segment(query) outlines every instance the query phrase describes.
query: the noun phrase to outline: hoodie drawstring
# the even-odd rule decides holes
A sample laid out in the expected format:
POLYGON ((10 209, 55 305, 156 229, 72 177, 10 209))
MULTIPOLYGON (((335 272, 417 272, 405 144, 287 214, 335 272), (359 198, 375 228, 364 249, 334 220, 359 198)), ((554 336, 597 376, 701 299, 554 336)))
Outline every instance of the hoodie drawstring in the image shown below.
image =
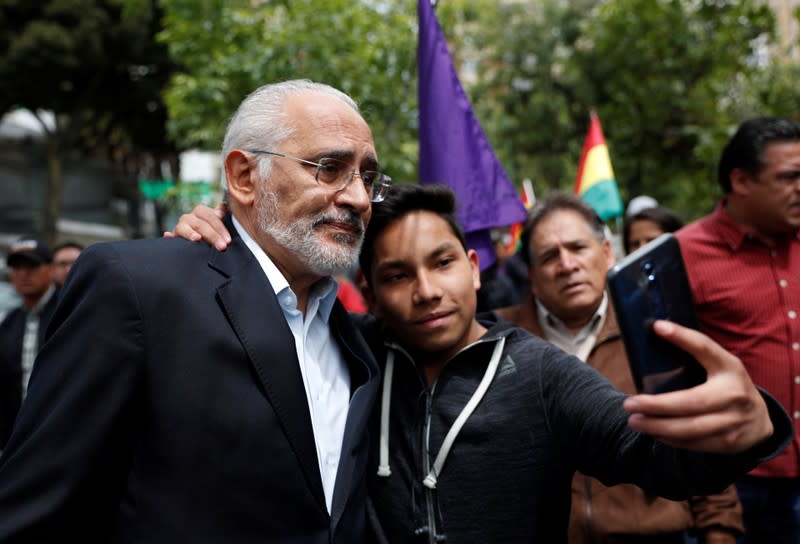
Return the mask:
POLYGON ((379 463, 377 475, 383 477, 388 477, 392 474, 389 464, 389 421, 392 383, 394 366, 394 351, 388 349, 384 374, 382 394, 381 409, 379 452, 379 463))
MULTIPOLYGON (((437 455, 432 468, 423 480, 423 484, 430 489, 436 489, 438 475, 440 474, 450 450, 460 431, 485 395, 495 376, 503 351, 506 338, 500 336, 495 346, 489 364, 479 385, 449 430, 437 455)), ((391 397, 391 391, 394 367, 394 350, 388 350, 383 383, 381 409, 378 476, 387 477, 391 475, 391 470, 389 464, 389 417, 391 397)))
POLYGON ((428 475, 423 479, 423 484, 430 489, 436 489, 437 479, 444 465, 447 456, 459 432, 484 396, 494 378, 498 366, 501 358, 505 342, 505 337, 501 337, 495 346, 491 359, 484 375, 478 387, 449 430, 437 455, 432 468, 428 475))

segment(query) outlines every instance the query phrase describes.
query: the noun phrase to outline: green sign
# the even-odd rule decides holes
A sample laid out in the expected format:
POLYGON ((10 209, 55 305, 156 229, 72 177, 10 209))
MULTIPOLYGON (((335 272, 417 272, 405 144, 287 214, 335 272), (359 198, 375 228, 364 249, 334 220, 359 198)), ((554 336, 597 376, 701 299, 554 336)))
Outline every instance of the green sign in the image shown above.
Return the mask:
POLYGON ((157 180, 141 179, 139 182, 139 189, 146 198, 150 200, 157 200, 163 197, 174 185, 174 181, 170 179, 164 180, 157 180))

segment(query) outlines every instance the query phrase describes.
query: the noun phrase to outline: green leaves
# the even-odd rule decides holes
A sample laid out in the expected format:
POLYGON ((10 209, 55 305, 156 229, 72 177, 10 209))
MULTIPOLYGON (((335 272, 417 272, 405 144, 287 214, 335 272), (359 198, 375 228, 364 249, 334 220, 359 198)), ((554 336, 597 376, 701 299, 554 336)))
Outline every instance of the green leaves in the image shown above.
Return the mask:
MULTIPOLYGON (((530 176, 539 194, 553 188, 572 189, 582 141, 588 122, 588 112, 593 106, 600 114, 620 188, 625 200, 644 192, 675 208, 688 220, 708 211, 718 195, 714 173, 716 161, 730 129, 746 117, 763 110, 769 94, 785 105, 793 104, 789 87, 773 96, 767 89, 781 88, 780 84, 768 85, 754 59, 758 43, 772 43, 774 15, 762 2, 703 0, 608 0, 603 2, 543 0, 535 3, 510 3, 504 9, 480 10, 481 23, 471 28, 485 35, 471 40, 501 45, 497 48, 486 47, 478 57, 477 80, 466 85, 482 123, 506 168, 516 180, 530 176)), ((798 110, 789 107, 775 114, 790 115, 798 110)), ((767 72, 777 75, 775 64, 767 72)))
POLYGON ((414 169, 408 166, 407 155, 403 150, 416 136, 413 130, 415 111, 414 67, 416 19, 406 6, 400 11, 392 3, 340 0, 294 0, 290 2, 189 2, 182 0, 165 0, 165 28, 160 37, 184 70, 174 77, 165 98, 171 114, 170 131, 181 145, 215 149, 220 145, 226 122, 244 96, 265 83, 288 79, 305 78, 331 84, 356 98, 374 131, 384 166, 396 177, 412 177, 414 169))
POLYGON ((47 127, 48 172, 47 203, 41 229, 46 238, 52 239, 61 205, 61 161, 65 155, 105 155, 116 161, 121 177, 130 173, 137 174, 146 168, 160 169, 161 158, 174 152, 164 130, 166 114, 160 93, 173 68, 164 48, 154 42, 154 35, 159 24, 160 12, 155 0, 53 0, 32 2, 27 0, 0 0, 0 112, 23 106, 31 111, 50 110, 55 114, 55 127, 47 127))
MULTIPOLYGON (((732 128, 746 117, 758 114, 794 115, 800 102, 796 84, 799 68, 772 55, 767 65, 759 60, 775 41, 773 12, 760 0, 540 0, 536 2, 498 2, 494 0, 441 0, 436 11, 462 81, 490 141, 513 179, 531 178, 539 195, 553 188, 572 189, 590 108, 595 107, 601 118, 624 199, 646 192, 678 210, 687 220, 708 211, 718 195, 714 174, 717 157, 732 128)), ((416 2, 365 0, 163 0, 165 28, 159 36, 183 71, 172 79, 166 98, 170 113, 169 132, 182 145, 218 149, 227 120, 244 95, 266 82, 306 77, 328 83, 350 93, 360 104, 372 128, 385 169, 399 181, 415 181, 417 168, 416 39, 416 2)))

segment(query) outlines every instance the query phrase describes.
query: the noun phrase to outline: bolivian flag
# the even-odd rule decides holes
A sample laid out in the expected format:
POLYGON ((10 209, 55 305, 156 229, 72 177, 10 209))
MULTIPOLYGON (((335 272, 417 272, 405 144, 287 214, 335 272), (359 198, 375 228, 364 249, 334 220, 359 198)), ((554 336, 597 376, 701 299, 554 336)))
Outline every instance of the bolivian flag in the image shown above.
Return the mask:
POLYGON ((575 189, 575 193, 591 206, 604 221, 610 218, 621 216, 623 212, 623 207, 613 171, 610 158, 599 119, 593 110, 590 114, 590 123, 580 160, 575 189))
MULTIPOLYGON (((515 253, 519 250, 521 238, 521 234, 524 227, 524 222, 519 222, 511 225, 509 232, 509 243, 506 248, 507 255, 511 255, 515 253)), ((520 190, 520 197, 526 210, 530 210, 535 203, 536 199, 531 180, 525 177, 522 182, 522 186, 520 190)))

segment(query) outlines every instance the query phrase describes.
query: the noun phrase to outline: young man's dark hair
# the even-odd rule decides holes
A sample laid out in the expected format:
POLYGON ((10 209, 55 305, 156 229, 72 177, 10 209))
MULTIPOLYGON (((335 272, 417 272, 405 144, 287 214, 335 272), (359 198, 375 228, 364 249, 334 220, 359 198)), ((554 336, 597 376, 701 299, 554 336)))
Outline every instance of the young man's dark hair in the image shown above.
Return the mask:
POLYGON ((748 120, 742 123, 724 148, 718 166, 718 181, 725 194, 730 193, 732 189, 730 175, 734 169, 741 169, 755 177, 763 166, 762 157, 764 149, 768 144, 784 142, 800 141, 800 123, 791 119, 776 117, 760 117, 748 120))
POLYGON ((562 192, 556 192, 536 204, 530 212, 521 235, 521 256, 529 267, 531 263, 529 250, 530 238, 539 223, 553 212, 561 210, 570 210, 574 211, 583 217, 595 237, 601 241, 605 239, 603 222, 593 209, 578 197, 562 192))
POLYGON ((438 215, 446 221, 466 251, 467 247, 464 234, 455 217, 456 204, 454 194, 448 187, 441 185, 424 185, 409 184, 394 186, 382 202, 373 205, 372 217, 366 230, 359 259, 359 263, 367 282, 371 282, 371 275, 375 238, 389 226, 409 213, 419 211, 428 211, 438 215))

